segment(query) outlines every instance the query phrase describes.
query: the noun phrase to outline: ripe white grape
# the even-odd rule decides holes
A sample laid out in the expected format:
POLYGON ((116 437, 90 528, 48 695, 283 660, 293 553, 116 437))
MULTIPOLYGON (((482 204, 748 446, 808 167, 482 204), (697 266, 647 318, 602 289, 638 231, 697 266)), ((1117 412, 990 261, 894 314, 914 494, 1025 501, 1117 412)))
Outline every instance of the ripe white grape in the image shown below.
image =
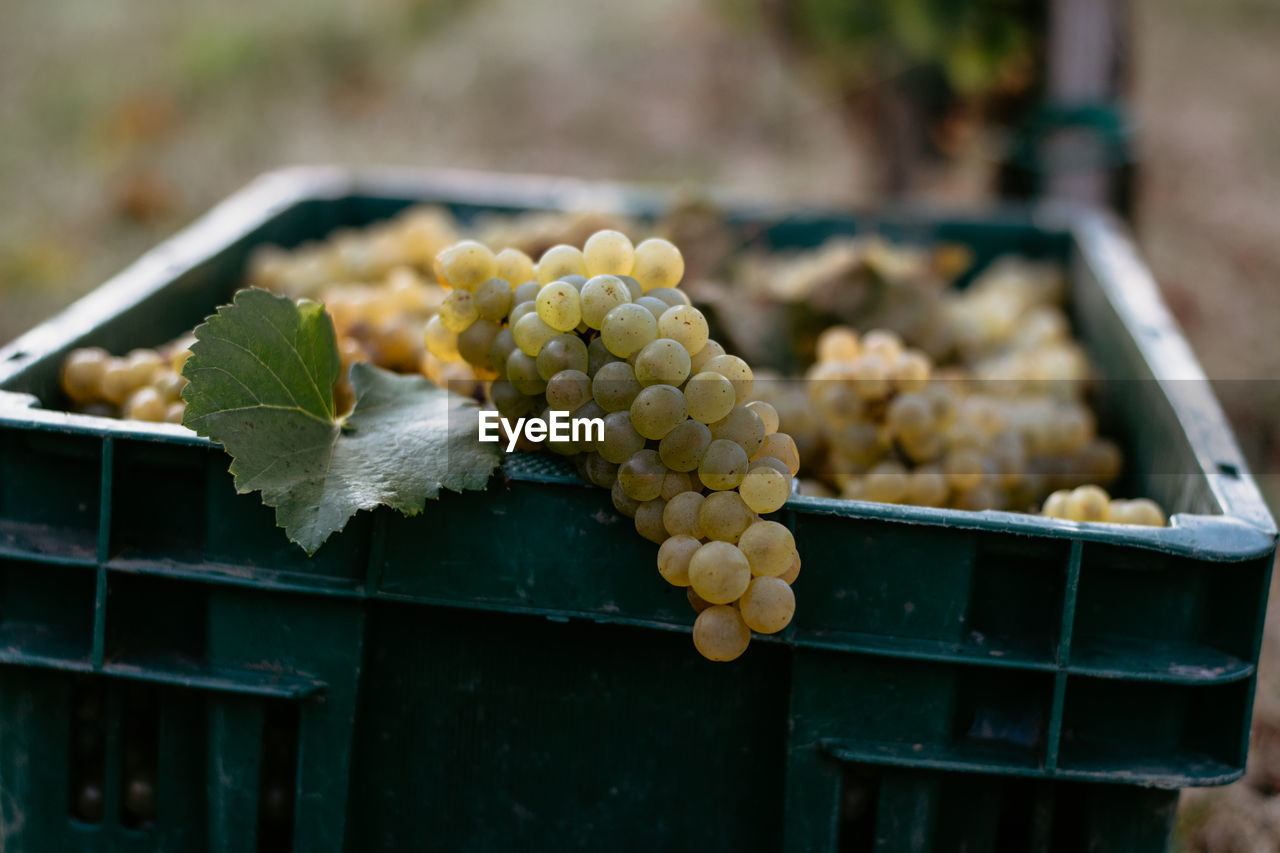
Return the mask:
POLYGON ((661 287, 648 290, 645 295, 659 300, 665 303, 669 307, 691 306, 691 300, 685 292, 673 286, 674 287, 661 287))
POLYGON ((793 585, 799 574, 801 569, 801 559, 798 550, 793 557, 792 564, 788 571, 778 577, 789 585, 793 585))
POLYGON ((718 491, 734 489, 741 483, 746 474, 749 462, 747 455, 740 445, 732 441, 721 439, 711 441, 698 467, 699 478, 707 488, 718 491))
POLYGON ((1067 518, 1074 521, 1108 521, 1110 498, 1104 490, 1094 485, 1085 485, 1077 488, 1071 492, 1065 503, 1065 510, 1067 518))
POLYGON ((1167 525, 1167 520, 1163 512, 1155 502, 1145 498, 1139 498, 1131 500, 1112 500, 1109 508, 1108 519, 1111 523, 1163 527, 1167 525))
POLYGON ((590 341, 587 346, 589 365, 587 372, 594 376, 597 371, 606 364, 622 361, 607 350, 602 339, 598 336, 590 341))
POLYGON ((660 440, 688 417, 684 396, 680 390, 669 385, 652 385, 641 390, 637 395, 630 408, 631 420, 637 432, 646 439, 660 440))
POLYGON ((607 363, 600 367, 595 374, 592 387, 594 397, 607 412, 628 411, 641 389, 641 385, 636 379, 632 366, 623 361, 607 363))
POLYGON ((678 472, 691 472, 696 470, 712 439, 710 429, 700 421, 689 419, 677 425, 660 440, 659 453, 667 467, 678 472))
POLYGON ((633 268, 630 274, 638 281, 645 292, 658 288, 676 288, 684 275, 684 260, 678 249, 668 241, 660 238, 650 238, 635 246, 633 268))
POLYGON ((763 422, 755 412, 744 406, 735 406, 723 419, 709 424, 713 439, 722 439, 732 441, 742 447, 748 458, 754 456, 761 448, 767 438, 763 422))
POLYGON ((773 512, 782 507, 790 496, 791 486, 791 477, 785 477, 772 468, 761 467, 749 471, 738 488, 739 493, 746 504, 752 511, 763 514, 773 512))
POLYGON ((691 355, 691 367, 692 373, 696 374, 704 371, 706 363, 715 358, 725 354, 724 346, 713 340, 708 340, 704 346, 698 350, 698 352, 691 355))
POLYGON ((744 622, 751 630, 764 634, 771 634, 779 632, 788 626, 792 620, 795 610, 795 596, 788 583, 779 577, 754 577, 739 601, 739 611, 744 622))
POLYGON ((517 348, 509 326, 500 330, 491 343, 489 353, 490 367, 501 376, 506 376, 508 358, 517 348))
POLYGON ((702 545, 692 556, 688 569, 689 580, 694 590, 702 599, 713 604, 728 604, 738 599, 746 589, 751 579, 750 567, 746 557, 734 544, 722 541, 713 541, 702 545))
POLYGON ((685 587, 691 586, 688 574, 689 564, 693 555, 701 546, 698 539, 689 535, 674 535, 663 542, 658 552, 657 563, 659 571, 663 578, 674 586, 685 587))
POLYGON ((539 291, 535 303, 538 316, 549 326, 560 332, 568 332, 576 328, 582 320, 579 292, 570 282, 556 281, 548 284, 539 291))
POLYGON ((725 662, 734 660, 744 653, 750 642, 750 630, 736 609, 728 606, 710 606, 700 611, 693 628, 693 641, 698 652, 710 661, 725 662))
POLYGON ((703 371, 691 377, 685 387, 684 392, 690 417, 705 424, 710 424, 725 418, 734 409, 736 393, 731 381, 718 372, 703 371))
POLYGON ((776 408, 767 402, 757 400, 747 403, 746 407, 756 414, 764 425, 766 434, 770 435, 777 432, 780 426, 780 418, 776 408))
POLYGON ((591 379, 581 370, 567 369, 554 374, 547 384, 545 393, 548 404, 552 410, 574 412, 591 400, 591 379))
POLYGON ((495 322, 500 322, 505 319, 513 305, 513 293, 511 285, 503 278, 495 277, 479 285, 474 294, 474 303, 476 310, 481 318, 495 322))
POLYGON ((754 514, 736 491, 721 491, 708 494, 698 506, 698 526, 704 536, 713 540, 737 543, 743 532, 751 526, 754 520, 754 514))
POLYGON ((659 334, 664 338, 672 339, 680 343, 691 356, 704 347, 708 339, 708 323, 702 312, 691 306, 682 305, 669 308, 659 317, 659 334))
POLYGON ((647 309, 633 303, 625 303, 615 307, 606 314, 601 325, 601 338, 609 352, 621 358, 626 358, 637 352, 647 344, 657 338, 657 321, 647 309))
POLYGON ((512 303, 513 307, 526 303, 535 303, 536 297, 542 286, 537 280, 529 280, 518 285, 513 289, 512 296, 512 303))
POLYGON ((536 356, 538 373, 543 379, 549 381, 551 377, 563 370, 575 370, 587 373, 589 366, 589 360, 587 347, 576 334, 565 333, 557 335, 546 342, 536 356))
POLYGON ((597 452, 607 461, 620 464, 644 447, 645 439, 633 426, 629 411, 612 412, 604 418, 603 429, 603 439, 598 443, 597 452))
POLYGON ((512 328, 513 336, 518 347, 526 354, 532 357, 536 357, 543 346, 560 332, 545 322, 541 317, 535 313, 523 316, 512 328))
POLYGON ((517 348, 507 357, 506 368, 507 378, 516 389, 527 396, 534 397, 542 395, 546 388, 546 381, 542 379, 538 371, 535 359, 517 348))
POLYGON ((778 432, 766 436, 760 448, 752 458, 772 457, 780 460, 785 464, 793 477, 799 475, 800 463, 799 453, 794 440, 788 433, 778 432))
POLYGON ((634 261, 635 251, 630 239, 625 235, 615 230, 603 230, 595 233, 584 242, 583 253, 588 276, 609 275, 627 275, 631 273, 634 261))
POLYGON ((483 319, 478 319, 457 335, 456 347, 463 360, 475 366, 486 369, 493 369, 490 354, 493 343, 503 328, 498 323, 483 319))
POLYGON ((619 465, 617 477, 624 491, 632 498, 639 501, 648 501, 660 497, 666 470, 655 450, 643 449, 635 453, 619 465))
POLYGON ((664 511, 664 526, 671 536, 687 536, 700 539, 704 536, 699 519, 699 512, 705 497, 697 491, 688 491, 669 498, 664 511))
POLYGON ((110 359, 108 352, 101 348, 94 347, 74 350, 65 361, 62 369, 61 380, 62 389, 73 402, 86 403, 98 399, 102 394, 102 380, 110 359))
POLYGON ((702 485, 692 476, 688 473, 668 470, 664 478, 661 497, 668 501, 677 495, 693 491, 698 491, 702 485))
POLYGON ((661 383, 677 387, 683 385, 689 374, 690 366, 690 357, 683 345, 673 339, 659 338, 645 345, 636 355, 634 365, 635 376, 642 386, 647 386, 661 383))
POLYGON ((476 307, 473 293, 466 290, 453 290, 447 294, 439 309, 439 315, 446 329, 455 333, 461 333, 478 318, 478 311, 476 307))
POLYGON ((613 275, 596 275, 584 284, 581 291, 581 305, 582 319, 591 329, 599 329, 609 311, 618 306, 632 301, 629 291, 621 279, 613 275))
MULTIPOLYGON (((427 322, 424 334, 424 342, 427 349, 431 354, 443 361, 450 362, 459 361, 461 357, 457 348, 457 335, 446 327, 438 313, 427 322)), ((110 365, 106 376, 104 374, 104 389, 106 389, 110 375, 110 365)))
POLYGON ((575 247, 565 244, 560 244, 550 248, 542 255, 537 264, 536 270, 538 282, 544 286, 570 275, 585 275, 587 271, 584 258, 581 251, 575 247))
POLYGON ((440 253, 437 257, 439 268, 445 279, 444 283, 453 288, 471 291, 497 274, 497 263, 493 252, 486 246, 475 241, 466 240, 458 243, 440 253))
POLYGON ((737 545, 748 561, 753 575, 778 577, 791 567, 793 555, 796 551, 794 538, 789 529, 777 522, 764 520, 754 522, 742 533, 737 545))
POLYGON ((744 403, 750 399, 754 383, 754 377, 751 369, 742 358, 731 355, 720 355, 709 360, 702 366, 701 370, 718 373, 726 377, 734 385, 737 403, 744 403))
POLYGON ((632 301, 636 304, 648 309, 656 320, 660 320, 663 314, 672 307, 667 302, 652 296, 644 295, 632 301))
POLYGON ((509 312, 508 323, 511 328, 515 327, 521 319, 530 314, 536 315, 536 297, 533 299, 516 302, 509 312))
POLYGON ((536 272, 534 264, 531 258, 521 250, 513 248, 506 248, 497 253, 496 257, 497 273, 498 277, 508 282, 510 288, 515 288, 524 283, 536 280, 536 272))
POLYGON ((838 362, 851 361, 859 355, 861 350, 856 333, 847 327, 843 326, 835 326, 826 329, 819 334, 816 344, 816 355, 819 362, 838 362))
POLYGON ((624 516, 634 519, 640 506, 640 503, 629 497, 621 487, 621 483, 616 481, 611 488, 611 499, 616 510, 624 516))
POLYGON ((637 508, 634 518, 636 530, 642 536, 650 541, 659 544, 663 543, 668 537, 662 520, 666 502, 661 497, 641 503, 637 508))

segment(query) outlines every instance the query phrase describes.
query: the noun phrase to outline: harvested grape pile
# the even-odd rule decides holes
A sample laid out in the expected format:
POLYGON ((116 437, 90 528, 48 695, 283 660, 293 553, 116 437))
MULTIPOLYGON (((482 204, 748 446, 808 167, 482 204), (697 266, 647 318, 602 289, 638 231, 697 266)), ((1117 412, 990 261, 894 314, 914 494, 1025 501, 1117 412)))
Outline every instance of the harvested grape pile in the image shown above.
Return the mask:
MULTIPOLYGON (((532 442, 522 433, 515 446, 571 456, 583 478, 611 490, 615 507, 660 547, 656 561, 663 578, 687 589, 698 618, 694 643, 710 659, 731 660, 745 651, 751 632, 775 633, 790 622, 800 557, 786 527, 760 518, 785 504, 799 475, 798 491, 815 496, 962 509, 1039 512, 1062 519, 1162 526, 1165 514, 1150 500, 1113 500, 1104 490, 1121 472, 1121 451, 1099 433, 1087 398, 1092 366, 1069 332, 1061 269, 1012 257, 991 264, 964 290, 948 285, 973 262, 962 246, 898 247, 874 237, 833 239, 819 248, 789 255, 733 252, 722 221, 696 205, 674 212, 662 226, 701 249, 689 258, 664 238, 631 243, 636 223, 600 214, 529 214, 471 223, 480 240, 459 240, 464 229, 441 209, 417 208, 363 230, 346 230, 291 251, 264 247, 251 262, 249 282, 289 296, 322 300, 333 320, 344 371, 335 391, 340 412, 352 404, 346 369, 358 361, 425 377, 490 404, 508 421, 563 410, 581 425, 598 418, 604 427, 601 440, 532 442), (799 304, 809 319, 790 331, 793 350, 812 355, 804 378, 787 380, 726 351, 751 349, 754 335, 735 323, 755 311, 769 318, 799 304), (687 288, 710 307, 731 346, 711 340, 707 315, 692 305, 687 288), (868 330, 830 323, 833 316, 868 330)), ((120 358, 94 348, 72 352, 64 367, 63 388, 78 411, 143 420, 181 422, 187 336, 157 350, 136 350, 120 358)))

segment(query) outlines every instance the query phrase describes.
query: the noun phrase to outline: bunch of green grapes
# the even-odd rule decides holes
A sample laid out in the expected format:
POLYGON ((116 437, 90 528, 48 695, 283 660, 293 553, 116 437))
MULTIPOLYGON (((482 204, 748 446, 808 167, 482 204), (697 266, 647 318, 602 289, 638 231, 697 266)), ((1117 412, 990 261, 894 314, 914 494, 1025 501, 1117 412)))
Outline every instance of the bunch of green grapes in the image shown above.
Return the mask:
POLYGON ((1101 487, 1094 485, 1084 485, 1071 490, 1058 490, 1048 496, 1041 509, 1041 515, 1080 522, 1085 521, 1160 527, 1166 526, 1167 520, 1163 511, 1154 501, 1144 498, 1125 500, 1112 498, 1101 487))
POLYGON ((64 361, 60 378, 61 388, 78 411, 142 421, 180 423, 185 409, 180 394, 187 380, 180 374, 195 338, 187 335, 157 349, 136 349, 122 357, 113 356, 104 349, 92 347, 73 350, 64 361))
POLYGON ((590 235, 581 249, 564 243, 550 248, 536 262, 513 248, 495 253, 482 243, 467 240, 442 252, 438 259, 439 278, 452 288, 424 332, 427 351, 444 362, 466 361, 481 375, 494 375, 488 398, 507 420, 565 410, 576 420, 601 419, 604 436, 576 442, 546 441, 547 450, 573 458, 584 479, 610 490, 616 510, 633 519, 639 534, 660 545, 656 560, 661 577, 687 591, 697 614, 692 637, 699 652, 711 660, 731 661, 745 652, 752 632, 775 633, 790 624, 796 603, 790 587, 801 565, 791 532, 782 524, 760 518, 785 504, 800 463, 794 440, 778 430, 778 415, 770 405, 752 399, 752 368, 709 338, 707 320, 678 288, 685 268, 681 253, 669 241, 654 238, 635 245, 619 231, 607 230, 590 235))

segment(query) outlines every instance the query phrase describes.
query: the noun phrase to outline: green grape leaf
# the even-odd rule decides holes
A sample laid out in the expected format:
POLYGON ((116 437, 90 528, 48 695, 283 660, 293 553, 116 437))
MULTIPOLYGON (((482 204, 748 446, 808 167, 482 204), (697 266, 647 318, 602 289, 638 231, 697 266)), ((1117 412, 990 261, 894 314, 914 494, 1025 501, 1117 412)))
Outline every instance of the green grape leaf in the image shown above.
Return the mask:
POLYGON ((355 393, 355 408, 343 418, 336 414, 333 387, 341 371, 332 319, 317 302, 295 302, 261 289, 247 289, 199 326, 182 374, 190 381, 182 393, 187 405, 183 424, 222 445, 232 457, 230 468, 238 493, 259 491, 290 539, 312 555, 334 531, 341 530, 357 511, 387 505, 412 516, 443 490, 483 489, 499 460, 498 445, 478 442, 478 408, 472 400, 446 391, 420 376, 401 376, 361 362, 351 366, 350 381, 355 393))

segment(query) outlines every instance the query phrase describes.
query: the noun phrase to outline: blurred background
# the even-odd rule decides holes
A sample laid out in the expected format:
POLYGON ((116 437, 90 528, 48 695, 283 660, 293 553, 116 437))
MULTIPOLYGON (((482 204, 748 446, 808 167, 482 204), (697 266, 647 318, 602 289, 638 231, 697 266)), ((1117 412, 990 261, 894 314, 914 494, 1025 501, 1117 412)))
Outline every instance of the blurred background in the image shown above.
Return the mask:
MULTIPOLYGON (((1107 202, 1129 217, 1165 296, 1218 389, 1274 508, 1280 492, 1280 382, 1280 351, 1275 334, 1280 315, 1280 118, 1274 95, 1280 72, 1280 5, 1264 0, 1083 0, 1077 3, 1019 0, 717 0, 592 3, 565 0, 371 0, 233 4, 203 0, 157 4, 134 0, 0 1, 0 344, 65 306, 262 171, 286 164, 389 164, 547 173, 699 187, 728 187, 773 198, 867 206, 903 196, 967 208, 1047 192, 1107 202)), ((1179 839, 1191 851, 1280 851, 1280 692, 1275 656, 1280 635, 1268 630, 1249 779, 1227 789, 1185 794, 1179 839)))

